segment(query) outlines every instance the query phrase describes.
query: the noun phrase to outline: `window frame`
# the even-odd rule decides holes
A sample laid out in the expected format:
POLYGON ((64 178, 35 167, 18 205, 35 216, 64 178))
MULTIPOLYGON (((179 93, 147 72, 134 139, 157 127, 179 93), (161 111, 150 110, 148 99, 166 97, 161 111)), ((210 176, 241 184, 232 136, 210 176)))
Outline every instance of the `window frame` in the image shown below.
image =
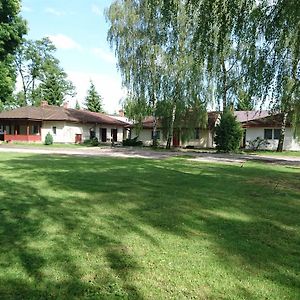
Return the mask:
POLYGON ((264 131, 264 139, 267 140, 272 140, 273 138, 273 129, 269 128, 265 128, 264 131), (267 135, 267 131, 270 135, 268 137, 267 135))

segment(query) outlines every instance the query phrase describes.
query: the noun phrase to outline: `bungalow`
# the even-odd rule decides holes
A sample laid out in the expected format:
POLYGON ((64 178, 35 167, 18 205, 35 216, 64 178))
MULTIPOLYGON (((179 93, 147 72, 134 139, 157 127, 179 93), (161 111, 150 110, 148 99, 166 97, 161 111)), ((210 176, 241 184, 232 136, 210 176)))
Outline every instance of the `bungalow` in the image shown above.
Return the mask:
MULTIPOLYGON (((214 146, 213 135, 214 137, 214 128, 217 121, 219 117, 219 113, 215 112, 208 112, 207 126, 200 127, 194 128, 192 136, 188 141, 182 143, 181 130, 175 128, 174 131, 172 143, 173 147, 177 147, 184 146, 182 147, 191 146, 197 148, 213 148, 214 146)), ((137 129, 136 125, 130 125, 131 129, 131 138, 139 137, 137 138, 142 141, 144 145, 148 146, 152 144, 153 134, 153 117, 148 117, 143 120, 141 130, 135 130, 137 129)), ((162 125, 160 120, 158 120, 157 125, 157 135, 160 146, 166 146, 167 142, 162 133, 162 125)))
POLYGON ((80 143, 85 140, 97 137, 100 142, 122 141, 127 135, 127 131, 125 127, 127 123, 110 117, 104 114, 91 112, 83 110, 78 110, 69 108, 65 105, 61 107, 48 105, 44 100, 40 107, 27 106, 0 113, 0 140, 5 141, 40 142, 44 141, 47 133, 51 133, 55 143, 80 143))
MULTIPOLYGON (((264 116, 260 118, 249 120, 242 122, 243 129, 245 127, 245 132, 246 148, 250 148, 250 143, 257 138, 263 139, 267 142, 259 148, 261 149, 268 150, 277 150, 278 142, 280 135, 282 116, 281 114, 276 114, 274 115, 270 115, 264 116)), ((296 151, 300 151, 300 138, 294 135, 294 131, 292 127, 290 122, 288 122, 286 127, 285 134, 283 149, 286 150, 296 151)))
MULTIPOLYGON (((280 132, 280 114, 272 115, 267 111, 236 111, 234 113, 237 119, 245 130, 243 139, 241 142, 241 148, 249 148, 251 142, 257 138, 265 139, 267 143, 259 148, 261 149, 276 150, 280 132)), ((194 137, 182 143, 181 141, 179 129, 175 129, 172 144, 175 147, 179 147, 214 148, 214 127, 218 124, 220 117, 220 112, 208 112, 208 122, 206 128, 194 128, 194 137)), ((153 117, 146 117, 142 123, 142 128, 139 133, 135 131, 135 126, 131 125, 132 130, 131 135, 132 138, 137 136, 145 145, 152 145, 153 129, 153 117)), ((284 150, 300 150, 300 140, 293 136, 293 131, 289 122, 286 131, 284 146, 284 150)), ((166 141, 162 135, 162 128, 161 123, 158 119, 158 131, 157 133, 160 146, 166 146, 166 141)))

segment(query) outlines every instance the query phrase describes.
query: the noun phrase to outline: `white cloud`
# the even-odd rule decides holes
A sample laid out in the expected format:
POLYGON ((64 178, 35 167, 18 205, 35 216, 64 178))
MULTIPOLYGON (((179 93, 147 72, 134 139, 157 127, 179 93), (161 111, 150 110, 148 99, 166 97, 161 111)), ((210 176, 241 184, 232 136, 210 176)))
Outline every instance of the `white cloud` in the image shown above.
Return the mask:
POLYGON ((91 8, 92 12, 97 15, 100 16, 102 16, 102 12, 101 8, 94 4, 93 4, 91 8))
POLYGON ((22 6, 22 11, 25 12, 33 12, 33 9, 30 7, 26 6, 22 6))
POLYGON ((112 53, 105 50, 101 48, 93 48, 91 51, 93 54, 102 60, 109 63, 116 64, 116 60, 113 54, 112 53))
POLYGON ((56 47, 58 49, 74 49, 81 50, 82 48, 80 45, 71 38, 65 35, 61 34, 56 34, 58 35, 50 35, 48 36, 49 38, 53 43, 56 47))
POLYGON ((70 106, 75 106, 76 100, 77 99, 81 105, 82 105, 85 100, 86 95, 90 84, 90 80, 92 80, 97 90, 102 97, 105 111, 109 113, 113 113, 117 111, 120 107, 120 100, 126 96, 126 91, 122 88, 120 79, 103 74, 99 73, 77 72, 67 72, 69 78, 73 83, 76 87, 77 95, 74 99, 68 99, 70 102, 70 106))
POLYGON ((61 16, 65 15, 65 12, 59 11, 53 8, 49 7, 45 9, 45 12, 56 16, 61 16))

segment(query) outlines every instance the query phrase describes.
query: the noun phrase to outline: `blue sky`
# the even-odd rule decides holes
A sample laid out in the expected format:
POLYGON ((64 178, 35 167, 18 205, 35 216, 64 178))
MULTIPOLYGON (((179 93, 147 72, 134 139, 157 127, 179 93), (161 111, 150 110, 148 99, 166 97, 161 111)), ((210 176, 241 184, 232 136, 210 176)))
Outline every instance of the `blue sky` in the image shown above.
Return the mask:
POLYGON ((126 95, 121 86, 121 79, 116 67, 116 62, 112 51, 106 39, 107 35, 108 27, 104 14, 104 10, 114 1, 112 0, 22 0, 22 16, 27 20, 29 29, 28 36, 29 39, 39 39, 46 36, 50 38, 57 48, 57 53, 56 57, 60 60, 62 66, 76 87, 77 95, 74 99, 70 99, 70 106, 75 105, 75 101, 83 102, 88 88, 90 78, 94 82, 98 91, 102 95, 105 110, 110 113, 117 111, 120 107, 119 100, 126 95))

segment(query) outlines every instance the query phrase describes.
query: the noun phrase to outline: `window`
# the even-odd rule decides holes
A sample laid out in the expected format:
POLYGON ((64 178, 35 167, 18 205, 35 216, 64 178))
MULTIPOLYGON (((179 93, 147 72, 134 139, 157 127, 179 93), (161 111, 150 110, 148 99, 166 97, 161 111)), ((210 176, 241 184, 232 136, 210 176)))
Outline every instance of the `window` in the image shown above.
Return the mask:
POLYGON ((54 135, 56 135, 57 131, 57 129, 54 125, 52 128, 52 130, 54 135))
POLYGON ((31 130, 31 134, 34 135, 39 133, 39 129, 38 125, 32 125, 31 130))
POLYGON ((89 131, 90 135, 90 139, 92 139, 96 137, 96 134, 94 128, 90 128, 90 133, 89 131))
POLYGON ((272 131, 274 130, 270 129, 264 129, 264 139, 272 139, 272 131))
MULTIPOLYGON (((160 139, 160 131, 156 131, 156 135, 157 139, 160 139)), ((152 130, 151 138, 154 139, 154 133, 152 130)))
POLYGON ((280 129, 274 129, 274 138, 275 140, 279 140, 281 131, 280 129))
POLYGON ((199 128, 195 128, 194 137, 194 139, 199 139, 200 137, 200 129, 199 128))

